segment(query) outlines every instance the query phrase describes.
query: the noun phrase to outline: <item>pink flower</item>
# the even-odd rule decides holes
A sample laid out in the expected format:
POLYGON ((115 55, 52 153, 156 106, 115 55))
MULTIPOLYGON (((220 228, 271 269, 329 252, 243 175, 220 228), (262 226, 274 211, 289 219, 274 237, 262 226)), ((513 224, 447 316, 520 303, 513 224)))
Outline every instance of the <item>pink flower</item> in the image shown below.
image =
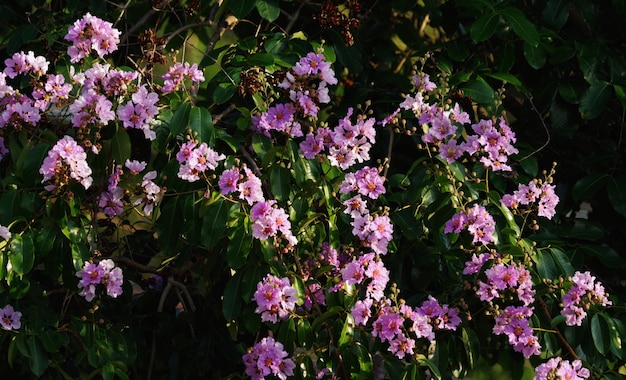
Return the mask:
MULTIPOLYGON (((86 161, 86 154, 81 146, 79 146, 71 136, 64 136, 64 138, 58 141, 52 149, 48 152, 48 156, 44 160, 39 172, 43 175, 42 183, 58 176, 62 172, 69 171, 69 176, 77 180, 87 189, 92 184, 92 180, 91 176, 92 172, 86 161)), ((65 183, 59 183, 60 186, 65 185, 65 183)), ((53 184, 51 188, 55 187, 53 184)))
POLYGON ((21 321, 22 313, 18 311, 14 310, 13 305, 7 304, 4 308, 0 308, 0 327, 6 330, 18 330, 21 326, 21 321))
POLYGON ((196 64, 191 65, 187 62, 183 63, 176 62, 174 65, 169 67, 167 72, 162 77, 164 81, 164 84, 161 90, 164 94, 170 93, 178 90, 185 80, 188 79, 194 83, 199 83, 204 81, 205 79, 203 74, 196 64))
POLYGON ((290 312, 294 310, 298 299, 296 294, 296 290, 290 283, 289 279, 285 277, 281 278, 268 274, 264 279, 257 284, 257 288, 253 296, 253 300, 257 303, 256 313, 261 314, 261 320, 276 323, 279 319, 283 320, 287 318, 290 312))
POLYGON ((11 237, 11 233, 7 227, 3 226, 0 225, 0 237, 4 239, 5 240, 9 240, 11 237))
POLYGON ((115 298, 122 294, 123 274, 121 268, 115 266, 114 262, 110 259, 104 259, 97 264, 90 262, 85 262, 84 267, 75 274, 80 278, 78 286, 81 290, 80 295, 84 297, 90 303, 96 295, 97 288, 101 285, 104 285, 107 294, 112 297, 115 298))
POLYGON ((101 59, 106 54, 117 51, 117 45, 120 41, 120 31, 114 28, 111 23, 102 20, 88 13, 82 18, 76 21, 69 29, 64 39, 72 43, 67 52, 72 63, 76 63, 90 54, 93 49, 101 59))
POLYGON ((583 367, 581 360, 575 360, 571 362, 560 357, 556 357, 550 359, 545 363, 539 365, 535 370, 536 374, 534 380, 568 379, 571 380, 581 380, 589 378, 590 374, 589 370, 583 367))
POLYGON ((577 272, 571 277, 572 285, 566 294, 562 297, 563 307, 561 314, 566 317, 566 324, 570 326, 576 325, 580 326, 583 320, 587 314, 586 309, 592 305, 598 305, 605 306, 613 304, 608 298, 603 285, 599 282, 595 282, 595 277, 588 272, 577 272))
POLYGON ((288 355, 281 343, 276 341, 270 336, 264 338, 259 342, 249 349, 247 353, 243 355, 242 359, 246 368, 246 374, 254 380, 263 380, 267 376, 273 375, 282 380, 285 380, 288 376, 292 376, 295 365, 292 359, 288 358, 288 355))
POLYGON ((355 325, 358 326, 362 325, 366 325, 369 319, 372 316, 371 311, 373 300, 368 298, 364 300, 358 300, 352 308, 350 312, 354 320, 355 325))

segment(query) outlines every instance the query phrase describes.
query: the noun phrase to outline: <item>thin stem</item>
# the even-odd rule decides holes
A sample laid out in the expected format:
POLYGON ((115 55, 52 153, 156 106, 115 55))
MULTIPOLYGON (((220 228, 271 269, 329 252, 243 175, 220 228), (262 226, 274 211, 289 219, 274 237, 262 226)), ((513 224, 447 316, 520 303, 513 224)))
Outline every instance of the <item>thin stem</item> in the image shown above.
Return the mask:
MULTIPOLYGON (((558 328, 555 325, 554 330, 554 331, 561 342, 566 349, 573 358, 578 360, 579 358, 575 351, 573 349, 569 344, 558 328)), ((545 302, 542 298, 538 298, 538 301, 545 315, 546 315, 551 321, 552 317, 545 302)))
POLYGON ((544 149, 550 142, 551 141, 551 137, 550 132, 543 118, 540 113, 537 109, 533 101, 532 97, 527 97, 530 103, 533 110, 537 114, 546 133, 547 137, 547 138, 544 144, 540 147, 539 148, 520 159, 519 161, 522 161, 528 158, 544 149))

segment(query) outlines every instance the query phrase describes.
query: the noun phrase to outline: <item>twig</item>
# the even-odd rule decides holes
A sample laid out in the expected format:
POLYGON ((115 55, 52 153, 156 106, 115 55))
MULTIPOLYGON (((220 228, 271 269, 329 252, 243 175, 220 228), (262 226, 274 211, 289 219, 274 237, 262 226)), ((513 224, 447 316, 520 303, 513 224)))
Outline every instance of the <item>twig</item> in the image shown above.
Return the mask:
POLYGON ((542 146, 519 160, 520 161, 522 161, 528 158, 544 149, 550 142, 551 140, 551 136, 548 128, 544 120, 544 119, 537 109, 532 99, 532 97, 528 96, 527 97, 533 110, 538 116, 545 131, 547 136, 547 140, 546 141, 542 146))
POLYGON ((134 261, 128 258, 124 257, 115 257, 112 259, 116 262, 121 263, 127 266, 132 267, 144 273, 151 273, 158 274, 158 273, 157 269, 152 267, 141 264, 134 261))
POLYGON ((293 15, 292 14, 289 18, 289 22, 285 29, 285 33, 288 35, 291 29, 295 24, 298 18, 299 18, 300 12, 303 7, 305 3, 303 1, 293 15))
POLYGON ((236 107, 237 106, 233 103, 231 103, 225 110, 220 113, 216 115, 212 118, 213 122, 214 125, 218 123, 224 117, 234 110, 236 107))
MULTIPOLYGON (((554 325, 554 330, 557 336, 561 342, 562 343, 573 358, 578 360, 579 358, 575 351, 573 349, 569 344, 558 328, 554 325)), ((545 315, 550 319, 552 319, 552 315, 551 315, 545 302, 542 298, 538 298, 539 303, 545 315)))
POLYGON ((171 33, 170 34, 166 39, 164 45, 167 46, 172 39, 179 34, 186 30, 196 28, 196 27, 211 26, 213 22, 212 23, 212 19, 207 21, 200 22, 184 25, 179 28, 171 33))
POLYGON ((384 164, 383 162, 384 167, 383 172, 383 178, 387 178, 388 171, 390 167, 391 157, 393 148, 394 138, 394 133, 393 128, 390 124, 387 128, 389 132, 388 152, 384 164))

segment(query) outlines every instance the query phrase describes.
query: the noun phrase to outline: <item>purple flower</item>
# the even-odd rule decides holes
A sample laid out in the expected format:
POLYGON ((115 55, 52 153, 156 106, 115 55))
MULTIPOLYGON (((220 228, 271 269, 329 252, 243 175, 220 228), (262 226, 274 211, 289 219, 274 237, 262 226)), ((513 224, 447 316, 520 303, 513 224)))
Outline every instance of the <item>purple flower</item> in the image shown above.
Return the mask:
POLYGON ((170 93, 178 90, 185 80, 188 79, 194 83, 199 83, 204 81, 205 79, 203 74, 196 64, 191 65, 187 62, 183 63, 176 62, 174 65, 169 67, 167 72, 162 77, 164 80, 164 84, 161 90, 164 94, 170 93))
POLYGON ((599 282, 595 282, 595 277, 588 272, 577 272, 571 278, 572 285, 566 294, 562 297, 563 307, 561 314, 566 317, 566 324, 570 326, 576 325, 580 326, 587 313, 586 310, 590 305, 600 305, 605 306, 613 304, 608 298, 603 285, 599 282))
POLYGON ((273 337, 269 336, 264 338, 259 342, 249 349, 247 353, 243 355, 242 359, 246 368, 246 374, 254 380, 261 380, 268 376, 273 375, 282 380, 285 380, 288 376, 292 376, 295 365, 292 359, 288 358, 288 355, 283 346, 280 342, 275 341, 273 337))
POLYGON ((294 310, 298 299, 296 294, 296 290, 291 284, 288 278, 281 278, 268 274, 264 279, 257 284, 257 288, 253 296, 253 300, 257 303, 256 313, 261 314, 261 320, 276 323, 279 319, 283 320, 287 318, 290 312, 294 310))
POLYGON ((556 357, 550 359, 545 363, 539 365, 535 370, 536 373, 534 379, 535 380, 568 379, 569 380, 581 380, 589 378, 590 374, 589 370, 583 367, 581 360, 575 360, 571 362, 560 357, 556 357))
POLYGON ((67 52, 72 63, 76 63, 90 54, 93 49, 100 58, 107 54, 117 50, 117 45, 120 41, 120 31, 114 28, 111 23, 102 20, 88 13, 82 18, 75 21, 73 25, 69 28, 68 32, 64 39, 72 43, 67 52))
POLYGON ((18 330, 21 326, 21 319, 22 315, 21 312, 14 310, 13 305, 7 304, 4 308, 0 308, 0 327, 6 330, 18 330))
MULTIPOLYGON (((59 174, 69 171, 68 176, 77 180, 87 189, 92 184, 92 180, 91 176, 92 172, 86 161, 86 154, 81 146, 79 146, 71 136, 64 136, 64 138, 58 141, 55 145, 48 153, 39 171, 43 176, 42 183, 56 177, 59 186, 65 185, 63 177, 59 174)), ((48 190, 54 189, 56 185, 51 185, 51 187, 47 187, 48 190)))
POLYGON ((486 245, 494 241, 495 225, 493 218, 484 207, 474 204, 472 208, 456 214, 445 224, 444 233, 459 233, 466 228, 473 236, 473 243, 478 244, 478 243, 486 245))
POLYGON ((358 326, 362 325, 366 325, 370 317, 372 316, 371 309, 373 300, 368 298, 364 300, 358 300, 352 308, 350 312, 354 320, 355 325, 358 326))
POLYGON ((122 294, 123 274, 121 268, 115 266, 113 260, 109 259, 104 259, 97 264, 90 262, 85 262, 84 267, 75 274, 80 278, 78 286, 81 290, 79 294, 84 297, 90 303, 96 295, 96 291, 100 285, 104 285, 107 294, 112 297, 115 298, 122 294))
POLYGON ((223 171, 218 181, 218 185, 222 194, 227 195, 238 190, 238 182, 240 178, 240 173, 239 169, 233 168, 223 171))
POLYGON ((7 227, 0 225, 0 237, 4 239, 5 240, 9 240, 11 237, 11 233, 7 227))
POLYGON ((107 190, 101 194, 98 204, 101 210, 109 217, 113 217, 119 215, 123 212, 124 201, 123 200, 123 191, 120 187, 116 187, 111 190, 107 190))

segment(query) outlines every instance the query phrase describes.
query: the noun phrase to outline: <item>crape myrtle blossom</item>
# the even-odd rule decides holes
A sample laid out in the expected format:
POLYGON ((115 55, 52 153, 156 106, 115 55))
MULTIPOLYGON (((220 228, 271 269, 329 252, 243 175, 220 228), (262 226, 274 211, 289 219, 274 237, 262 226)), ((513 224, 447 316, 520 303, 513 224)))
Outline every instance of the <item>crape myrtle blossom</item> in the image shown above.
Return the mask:
POLYGON ((342 280, 345 285, 356 285, 366 283, 366 297, 378 301, 383 298, 385 289, 389 280, 389 270, 385 267, 383 262, 372 253, 368 253, 360 256, 347 263, 341 271, 342 280))
POLYGON ((5 128, 7 125, 12 126, 17 129, 24 124, 28 124, 35 127, 41 118, 40 110, 35 105, 34 101, 26 96, 18 93, 14 93, 8 95, 3 98, 0 98, 0 128, 5 128))
POLYGON ((146 138, 152 141, 156 138, 156 133, 150 129, 150 124, 158 113, 156 105, 159 99, 157 94, 153 92, 149 92, 146 85, 142 85, 131 97, 131 100, 117 109, 117 114, 118 118, 123 124, 124 128, 135 128, 143 131, 146 138))
POLYGON ((537 208, 537 215, 551 219, 556 213, 556 206, 559 202, 559 198, 555 192, 555 186, 548 183, 541 183, 537 180, 532 180, 527 185, 523 184, 519 184, 518 189, 511 194, 506 194, 501 198, 501 203, 508 208, 517 209, 523 206, 528 207, 533 206, 537 208))
POLYGON ((21 321, 22 313, 14 309, 12 305, 8 304, 1 308, 0 309, 0 327, 5 330, 16 330, 20 329, 21 325, 21 321))
POLYGON ((268 376, 275 376, 282 380, 285 380, 288 376, 292 376, 295 365, 294 361, 288 357, 288 353, 284 349, 283 345, 272 337, 268 336, 257 343, 244 354, 242 358, 246 368, 246 375, 250 376, 252 380, 261 380, 268 376))
POLYGON ((582 366, 582 361, 577 359, 572 361, 571 362, 560 357, 555 357, 550 359, 545 363, 538 365, 535 369, 535 375, 534 380, 547 380, 558 379, 579 380, 583 380, 590 377, 590 371, 582 366))
POLYGON ((11 237, 12 236, 10 231, 7 227, 0 225, 0 238, 1 238, 5 240, 9 240, 11 237))
POLYGON ((484 207, 474 203, 472 207, 456 214, 445 224, 444 233, 459 233, 464 230, 467 230, 473 237, 473 243, 486 245, 490 243, 494 242, 495 226, 495 222, 493 218, 484 207))
POLYGON ((295 308, 298 301, 296 289, 292 286, 288 278, 284 277, 282 279, 268 273, 263 280, 258 283, 253 298, 257 305, 255 312, 261 315, 261 320, 276 323, 280 320, 286 319, 295 308))
POLYGON ((122 294, 123 276, 121 268, 115 266, 113 260, 109 259, 104 259, 96 264, 92 262, 85 262, 84 267, 75 274, 80 279, 78 285, 81 290, 79 294, 84 297, 90 303, 96 295, 98 288, 102 285, 110 297, 115 298, 122 294))
MULTIPOLYGON (((389 300, 383 300, 372 327, 372 336, 377 337, 383 342, 389 342, 389 351, 400 359, 413 354, 417 339, 425 338, 432 343, 435 339, 435 330, 455 330, 461 322, 456 308, 451 308, 446 304, 441 305, 436 299, 430 297, 421 306, 416 308, 403 304, 398 307, 391 307, 389 300), (411 326, 407 330, 405 326, 411 326)), ((363 325, 372 316, 368 314, 369 303, 364 302, 355 304, 351 312, 355 322, 358 320, 363 325)))
POLYGON ((178 90, 183 85, 185 80, 190 80, 192 83, 197 84, 205 80, 202 70, 198 68, 197 64, 190 65, 187 61, 183 63, 177 62, 175 64, 169 67, 167 71, 162 77, 164 84, 161 89, 162 94, 167 94, 178 90))
POLYGON ((600 305, 605 306, 613 304, 608 298, 603 285, 599 282, 595 282, 595 277, 588 272, 582 272, 577 271, 571 278, 572 285, 566 294, 562 297, 563 308, 560 314, 566 317, 565 321, 567 325, 572 326, 576 325, 581 327, 583 319, 587 316, 586 310, 590 305, 600 305))
POLYGON ((277 206, 274 200, 268 201, 259 201, 254 204, 251 209, 252 235, 256 238, 262 240, 266 240, 272 237, 277 237, 280 231, 282 238, 286 239, 290 246, 296 246, 297 240, 291 231, 291 224, 288 216, 284 209, 277 206))
POLYGON ((88 56, 93 50, 101 58, 108 54, 117 50, 117 46, 120 41, 120 31, 113 27, 112 23, 100 19, 88 13, 82 18, 75 21, 68 31, 64 39, 72 43, 68 48, 67 52, 72 63, 76 63, 88 56))
POLYGON ((532 278, 528 270, 523 264, 519 263, 503 264, 505 263, 496 263, 490 268, 485 271, 486 281, 479 281, 479 289, 475 292, 482 301, 491 301, 495 298, 503 298, 506 291, 514 292, 519 300, 526 306, 531 305, 534 301, 535 290, 533 289, 532 278))
POLYGON ((47 82, 36 85, 33 90, 32 96, 35 101, 35 106, 41 110, 46 110, 50 104, 55 105, 61 101, 67 99, 72 88, 72 84, 65 82, 65 77, 60 74, 48 74, 46 81, 47 82))
POLYGON ((12 79, 21 74, 27 74, 31 73, 38 78, 44 75, 47 71, 50 63, 42 56, 35 56, 33 50, 26 53, 21 51, 15 53, 4 61, 5 67, 3 73, 7 76, 12 79))
POLYGON ((70 136, 65 136, 58 141, 48 153, 42 164, 39 171, 43 176, 42 183, 54 179, 56 183, 46 186, 46 190, 50 191, 58 186, 60 187, 68 183, 69 178, 73 178, 82 184, 86 189, 90 187, 93 180, 91 176, 92 172, 86 161, 87 156, 83 148, 77 144, 75 140, 70 136))
POLYGON ((194 182, 200 180, 200 174, 204 173, 207 169, 214 170, 217 168, 218 162, 224 160, 227 156, 218 153, 211 148, 204 142, 198 145, 197 142, 190 140, 183 144, 176 156, 176 158, 181 165, 178 172, 178 177, 189 182, 194 182))
POLYGON ((541 347, 533 330, 530 326, 529 319, 533 314, 533 308, 526 306, 507 306, 504 310, 500 310, 495 320, 495 324, 493 328, 493 333, 497 335, 504 335, 508 338, 508 343, 513 347, 514 351, 522 353, 527 359, 528 357, 541 354, 541 347))

